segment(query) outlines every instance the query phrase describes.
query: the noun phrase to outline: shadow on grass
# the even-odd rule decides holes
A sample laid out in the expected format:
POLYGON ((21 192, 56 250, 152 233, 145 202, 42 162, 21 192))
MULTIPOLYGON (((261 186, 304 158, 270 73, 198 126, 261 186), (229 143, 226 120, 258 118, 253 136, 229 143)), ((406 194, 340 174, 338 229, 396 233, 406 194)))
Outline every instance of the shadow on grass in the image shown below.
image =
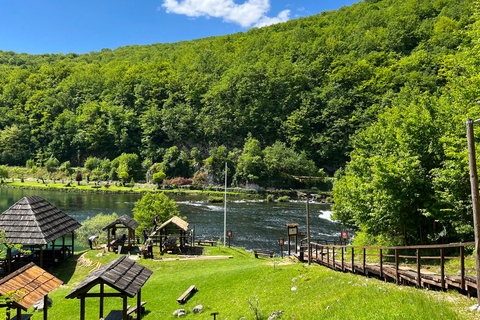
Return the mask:
POLYGON ((80 252, 69 257, 55 266, 50 267, 49 270, 53 274, 59 279, 63 281, 64 283, 68 283, 74 274, 78 258, 85 252, 80 252))

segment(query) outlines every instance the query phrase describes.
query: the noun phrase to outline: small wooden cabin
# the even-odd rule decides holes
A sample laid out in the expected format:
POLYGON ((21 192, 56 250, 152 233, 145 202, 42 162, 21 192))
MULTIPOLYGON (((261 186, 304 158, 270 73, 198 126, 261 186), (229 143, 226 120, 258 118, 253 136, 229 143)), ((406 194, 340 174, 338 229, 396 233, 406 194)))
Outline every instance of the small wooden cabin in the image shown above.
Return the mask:
POLYGON ((123 215, 102 229, 103 231, 107 230, 107 242, 108 250, 110 250, 110 247, 121 245, 124 246, 128 246, 128 251, 130 251, 132 245, 135 241, 135 231, 138 227, 141 224, 135 220, 127 215, 123 215), (117 230, 126 229, 128 234, 127 237, 127 243, 123 242, 119 244, 120 239, 117 236, 117 230))
POLYGON ((160 249, 163 253, 168 250, 172 250, 174 251, 178 248, 181 252, 185 248, 189 238, 191 241, 189 243, 193 245, 191 232, 188 231, 189 224, 178 216, 175 216, 163 223, 152 235, 156 235, 156 237, 160 242, 160 249))
MULTIPOLYGON (((31 249, 32 253, 30 258, 38 263, 40 267, 44 267, 44 255, 51 259, 51 264, 54 264, 56 259, 64 259, 69 255, 73 255, 74 251, 74 231, 82 226, 81 224, 39 196, 35 195, 21 199, 0 215, 0 230, 4 231, 8 239, 11 244, 20 244, 31 249), (67 245, 65 241, 66 236, 71 234, 71 243, 67 245), (61 238, 62 240, 61 246, 55 241, 61 238), (47 247, 51 244, 50 248, 47 247)), ((12 255, 9 248, 7 252, 8 268, 8 272, 11 272, 11 265, 12 255)))
POLYGON ((0 279, 0 295, 4 295, 13 291, 17 293, 11 297, 13 301, 8 301, 4 304, 0 304, 0 307, 7 307, 7 319, 10 320, 10 309, 17 309, 17 314, 13 319, 29 319, 31 315, 22 314, 22 310, 26 311, 36 302, 43 298, 44 300, 43 319, 46 320, 48 317, 48 294, 63 283, 63 282, 41 268, 30 262, 29 264, 17 270, 4 278, 0 279))
POLYGON ((123 306, 122 310, 114 310, 110 311, 111 316, 107 316, 107 319, 117 316, 122 319, 127 320, 129 311, 127 307, 127 297, 132 298, 137 296, 137 303, 135 309, 137 313, 137 319, 141 319, 142 308, 141 295, 141 289, 153 273, 151 270, 137 263, 126 256, 121 256, 91 273, 66 296, 67 299, 80 299, 80 319, 85 320, 85 298, 100 298, 99 314, 99 318, 103 318, 104 312, 104 298, 118 297, 123 299, 123 306), (99 293, 89 293, 89 291, 98 285, 100 286, 99 293), (119 293, 105 292, 105 284, 119 293))

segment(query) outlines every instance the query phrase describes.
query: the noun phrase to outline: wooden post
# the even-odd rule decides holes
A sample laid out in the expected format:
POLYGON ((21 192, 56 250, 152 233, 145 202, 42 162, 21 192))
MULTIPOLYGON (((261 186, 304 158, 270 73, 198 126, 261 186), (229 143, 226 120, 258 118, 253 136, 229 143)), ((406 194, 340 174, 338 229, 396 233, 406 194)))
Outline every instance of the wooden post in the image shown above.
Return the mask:
POLYGON ((445 263, 444 254, 444 248, 442 248, 440 249, 441 259, 441 288, 444 289, 445 289, 445 268, 444 261, 445 263))
POLYGON ((22 314, 21 308, 17 308, 17 314, 16 319, 22 319, 21 313, 22 314))
POLYGON ((127 309, 127 297, 125 294, 123 297, 123 314, 122 319, 124 320, 128 320, 127 309))
POLYGON ((345 270, 344 261, 344 247, 342 247, 341 256, 341 260, 342 272, 346 271, 345 270))
POLYGON ((363 272, 365 276, 366 274, 366 248, 363 248, 363 272))
POLYGON ((51 264, 55 265, 55 240, 53 240, 52 243, 52 249, 53 261, 52 260, 53 263, 51 264))
POLYGON ((421 270, 420 253, 420 249, 418 249, 416 250, 417 262, 417 286, 420 287, 421 287, 421 270))
POLYGON ((327 245, 326 249, 327 247, 327 266, 329 266, 329 260, 330 262, 329 255, 329 248, 327 245))
POLYGON ((62 260, 65 260, 66 258, 65 242, 65 235, 63 235, 62 238, 62 260))
POLYGON ((85 296, 81 296, 80 301, 80 320, 85 320, 85 296))
POLYGON ((11 273, 11 263, 12 261, 11 248, 7 248, 8 264, 8 273, 11 273))
POLYGON ((398 249, 395 249, 395 270, 396 284, 399 284, 399 254, 398 249))
POLYGON ((46 320, 48 319, 48 294, 44 296, 44 302, 43 315, 43 319, 46 320))
POLYGON ((321 247, 321 263, 324 264, 324 255, 323 250, 324 248, 322 244, 321 247))
POLYGON ((141 287, 137 295, 137 320, 140 320, 141 318, 142 311, 141 302, 141 287))
POLYGON ((310 227, 309 208, 309 194, 307 194, 306 210, 307 212, 307 242, 308 260, 308 264, 310 267, 312 260, 312 254, 311 245, 310 240, 311 242, 310 233, 310 227))
POLYGON ((72 232, 72 242, 71 240, 72 246, 72 252, 71 250, 73 256, 74 254, 74 243, 75 235, 73 230, 72 232))
POLYGON ((461 273, 461 290, 465 290, 465 259, 464 248, 462 245, 460 248, 460 255, 461 273))
POLYGON ((335 252, 336 248, 334 247, 332 247, 333 261, 333 269, 336 270, 335 257, 335 252))
POLYGON ((352 273, 355 273, 355 269, 354 264, 355 260, 354 259, 354 247, 351 247, 352 251, 352 273))
MULTIPOLYGON (((475 143, 473 126, 478 120, 474 121, 468 118, 466 122, 467 130, 467 138, 469 161, 470 170, 471 192, 472 198, 473 220, 474 224, 475 244, 476 275, 476 283, 479 284, 480 282, 480 216, 479 187, 477 170, 476 159, 475 143)), ((477 287, 477 304, 480 305, 480 284, 477 287)))
POLYGON ((104 295, 103 297, 104 291, 104 283, 100 283, 100 299, 99 304, 100 302, 99 309, 99 318, 103 318, 104 310, 104 295))
POLYGON ((43 268, 43 245, 40 245, 40 267, 43 268))
POLYGON ((380 278, 384 277, 383 276, 383 249, 380 249, 379 256, 380 272, 380 278))
POLYGON ((317 264, 318 262, 318 246, 319 245, 315 244, 315 250, 316 256, 315 254, 316 258, 317 264))
POLYGON ((109 227, 107 230, 107 251, 110 252, 110 245, 111 239, 110 241, 111 237, 110 239, 111 230, 109 227))

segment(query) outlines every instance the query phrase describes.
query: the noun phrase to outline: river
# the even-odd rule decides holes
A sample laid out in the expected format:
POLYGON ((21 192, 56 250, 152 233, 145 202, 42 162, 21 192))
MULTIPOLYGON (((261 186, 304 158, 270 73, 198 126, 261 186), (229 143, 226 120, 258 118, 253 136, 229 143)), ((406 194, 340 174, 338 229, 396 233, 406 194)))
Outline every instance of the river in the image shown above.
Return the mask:
MULTIPOLYGON (((286 223, 300 223, 299 230, 306 231, 306 207, 305 202, 294 201, 290 202, 271 202, 235 200, 227 197, 227 230, 232 230, 231 246, 243 247, 248 250, 256 248, 274 250, 279 254, 278 239, 283 237, 286 243, 286 223)), ((140 199, 142 195, 132 194, 106 194, 84 193, 71 193, 54 191, 26 190, 7 188, 0 188, 0 212, 4 211, 23 197, 37 194, 72 217, 81 222, 100 213, 111 214, 115 212, 120 216, 124 214, 133 216, 132 210, 135 202, 140 199)), ((206 239, 223 240, 223 231, 224 211, 223 204, 212 204, 201 201, 206 197, 196 196, 176 196, 172 198, 177 202, 181 215, 186 217, 191 227, 195 227, 197 239, 206 239)), ((338 239, 343 228, 331 221, 331 206, 327 204, 310 203, 310 211, 311 235, 312 239, 338 239)))

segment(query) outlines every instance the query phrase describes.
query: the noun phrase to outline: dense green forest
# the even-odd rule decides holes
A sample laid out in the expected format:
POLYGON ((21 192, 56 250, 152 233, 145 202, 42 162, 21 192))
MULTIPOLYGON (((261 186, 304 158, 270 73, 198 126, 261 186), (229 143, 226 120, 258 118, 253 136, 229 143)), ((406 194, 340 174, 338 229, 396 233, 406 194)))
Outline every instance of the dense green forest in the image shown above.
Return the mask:
POLYGON ((314 175, 321 169, 340 178, 334 190, 336 216, 342 223, 359 228, 377 240, 410 243, 470 239, 472 234, 464 129, 465 116, 478 117, 478 107, 471 103, 480 97, 477 92, 478 56, 475 5, 474 0, 367 0, 348 7, 246 32, 179 43, 124 47, 85 54, 56 54, 34 55, 0 51, 0 164, 23 165, 29 160, 41 166, 48 161, 82 167, 88 158, 97 162, 137 156, 135 166, 147 168, 156 163, 168 179, 176 176, 191 177, 203 169, 219 177, 226 160, 236 183, 252 181, 267 185, 277 177, 276 185, 286 185, 289 175, 314 175))
MULTIPOLYGON (((405 87, 377 117, 377 121, 367 128, 358 132, 352 139, 353 149, 350 160, 334 189, 336 219, 361 229, 366 241, 401 244, 436 243, 445 243, 457 241, 473 241, 473 222, 466 129, 466 119, 480 119, 480 107, 477 102, 480 97, 480 28, 478 2, 473 17, 476 21, 459 34, 464 40, 457 54, 446 56, 437 77, 445 79, 446 85, 432 93, 417 87, 405 87)), ((477 127, 474 131, 478 141, 480 135, 477 127)))
POLYGON ((124 47, 85 54, 56 54, 34 55, 0 52, 0 135, 1 163, 11 165, 24 165, 27 159, 47 159, 52 155, 61 162, 69 160, 74 165, 82 165, 88 156, 112 159, 124 153, 133 153, 160 163, 169 147, 175 146, 182 152, 196 147, 205 160, 213 147, 242 148, 249 133, 260 142, 262 149, 280 141, 299 152, 303 152, 320 167, 331 173, 346 163, 351 149, 350 137, 357 129, 366 127, 376 118, 376 114, 407 86, 433 93, 445 84, 445 78, 437 75, 445 56, 455 53, 463 37, 457 32, 472 22, 471 1, 435 0, 416 0, 400 1, 386 0, 361 2, 338 10, 246 32, 179 43, 124 47))

